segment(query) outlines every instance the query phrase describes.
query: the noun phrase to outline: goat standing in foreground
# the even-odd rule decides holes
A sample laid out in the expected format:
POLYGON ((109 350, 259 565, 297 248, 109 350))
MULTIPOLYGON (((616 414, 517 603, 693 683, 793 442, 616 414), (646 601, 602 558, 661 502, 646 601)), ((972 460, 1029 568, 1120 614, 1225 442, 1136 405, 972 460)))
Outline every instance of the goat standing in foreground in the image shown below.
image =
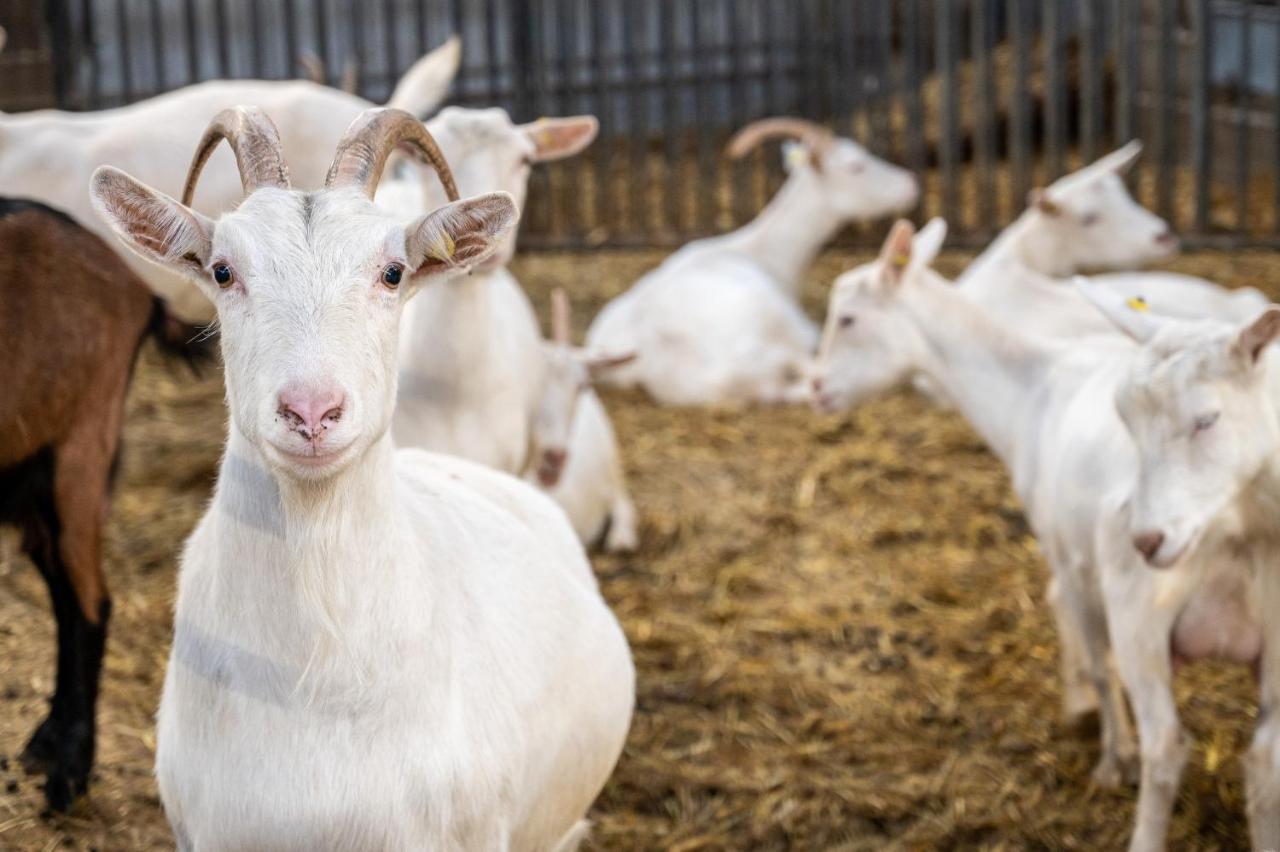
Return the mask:
POLYGON ((37 202, 0 197, 0 359, 0 522, 19 527, 22 548, 47 582, 57 626, 57 677, 50 710, 22 753, 28 767, 46 772, 45 798, 53 810, 65 810, 87 787, 95 749, 95 709, 111 605, 102 567, 102 537, 113 469, 118 459, 126 393, 138 349, 148 336, 177 353, 196 332, 168 318, 165 308, 112 249, 65 214, 37 202))
POLYGON ((1102 752, 1093 776, 1100 784, 1116 785, 1132 771, 1136 749, 1120 686, 1109 667, 1107 617, 1099 579, 1113 553, 1094 539, 1110 515, 1109 495, 1130 485, 1134 467, 1132 447, 1117 418, 1110 398, 1133 344, 1120 335, 1099 336, 1088 347, 1027 334, 1000 323, 928 266, 942 242, 946 224, 936 219, 916 237, 910 223, 900 221, 889 235, 879 259, 844 274, 834 284, 815 371, 820 381, 814 402, 829 410, 854 406, 921 373, 943 390, 1006 467, 1050 568, 1050 600, 1061 640, 1065 711, 1074 717, 1096 707, 1102 727, 1102 752))
POLYGON ((1111 524, 1099 536, 1131 556, 1139 553, 1154 570, 1135 559, 1114 561, 1123 568, 1103 576, 1116 661, 1133 705, 1142 749, 1143 773, 1132 849, 1162 849, 1190 745, 1180 723, 1172 683, 1176 662, 1215 657, 1250 665, 1260 677, 1260 705, 1257 728, 1245 761, 1250 828, 1255 849, 1280 849, 1280 591, 1280 370, 1272 343, 1280 334, 1280 307, 1271 306, 1247 322, 1183 321, 1159 317, 1140 303, 1131 303, 1082 278, 1079 286, 1110 320, 1144 345, 1133 357, 1115 393, 1115 406, 1136 447, 1137 474, 1132 493, 1118 494, 1111 524))
POLYGON ((636 509, 627 491, 616 438, 606 410, 591 385, 598 376, 633 360, 636 353, 603 353, 572 346, 569 298, 561 288, 552 292, 552 339, 544 344, 546 361, 538 408, 532 424, 530 462, 524 478, 541 486, 563 507, 580 539, 588 545, 599 543, 609 552, 632 551, 638 546, 636 509))
POLYGON ((602 598, 581 546, 558 506, 523 481, 460 459, 393 447, 389 427, 396 398, 398 333, 405 300, 433 278, 461 273, 491 257, 516 224, 512 197, 498 192, 453 203, 406 223, 381 211, 371 200, 389 154, 400 144, 434 165, 451 197, 458 193, 431 134, 411 114, 370 109, 344 135, 323 190, 292 190, 275 126, 259 110, 240 108, 217 115, 197 150, 183 197, 189 201, 206 157, 225 138, 238 156, 247 198, 215 222, 111 167, 95 173, 92 195, 107 219, 132 248, 196 282, 218 309, 230 415, 228 442, 209 509, 186 544, 180 573, 174 643, 158 717, 156 775, 180 848, 572 850, 584 834, 583 815, 611 772, 627 734, 634 698, 634 672, 623 632, 602 598))
POLYGON ((804 400, 804 372, 818 338, 817 329, 796 301, 802 274, 825 243, 848 222, 878 218, 914 206, 919 189, 911 173, 876 158, 850 139, 838 138, 825 127, 796 119, 769 119, 747 126, 730 142, 730 155, 739 158, 767 139, 781 137, 797 140, 784 152, 789 178, 765 209, 750 223, 735 232, 687 244, 604 308, 588 329, 587 345, 609 351, 635 351, 637 362, 614 371, 603 381, 616 386, 643 388, 659 402, 676 405, 775 403, 804 400))

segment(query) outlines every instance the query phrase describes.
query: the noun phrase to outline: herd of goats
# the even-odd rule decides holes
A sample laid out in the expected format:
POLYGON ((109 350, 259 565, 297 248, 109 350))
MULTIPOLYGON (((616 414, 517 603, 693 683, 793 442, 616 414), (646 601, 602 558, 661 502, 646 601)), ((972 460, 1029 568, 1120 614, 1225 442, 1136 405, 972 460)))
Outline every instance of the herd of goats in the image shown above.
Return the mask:
POLYGON ((156 779, 179 848, 573 850, 586 835, 585 815, 618 760, 632 717, 635 675, 626 639, 600 593, 583 545, 634 549, 638 528, 608 416, 591 384, 640 387, 661 404, 714 405, 808 402, 821 411, 845 410, 905 382, 963 414, 1006 466, 1048 563, 1049 599, 1060 639, 1065 714, 1100 719, 1099 784, 1141 783, 1131 848, 1162 849, 1188 748, 1170 684, 1178 661, 1214 655, 1253 666, 1262 689, 1256 734, 1244 760, 1253 840, 1259 848, 1280 848, 1280 641, 1269 642, 1264 612, 1280 608, 1280 473, 1280 377, 1270 344, 1280 333, 1280 310, 1260 294, 1169 273, 1122 271, 1170 256, 1179 246, 1165 222, 1132 200, 1121 177, 1140 152, 1135 142, 1031 195, 1027 210, 953 283, 931 270, 946 224, 897 222, 876 259, 837 278, 821 331, 798 306, 797 291, 814 256, 846 223, 890 216, 917 204, 916 178, 823 127, 793 118, 756 121, 733 138, 731 156, 783 137, 787 181, 765 209, 741 230, 688 244, 602 309, 581 348, 570 341, 568 299, 556 292, 550 341, 508 270, 531 166, 580 152, 597 134, 590 115, 513 124, 502 109, 437 109, 458 66, 454 42, 413 65, 383 108, 314 82, 213 81, 108 112, 0 114, 0 521, 19 527, 22 547, 48 583, 58 627, 57 688, 23 758, 45 774, 48 805, 64 810, 86 789, 94 753, 94 711, 111 602, 101 570, 102 529, 135 355, 147 338, 187 358, 205 355, 215 331, 224 370, 229 428, 213 497, 181 554, 173 643, 157 719, 156 779), (224 140, 235 156, 209 159, 224 140))

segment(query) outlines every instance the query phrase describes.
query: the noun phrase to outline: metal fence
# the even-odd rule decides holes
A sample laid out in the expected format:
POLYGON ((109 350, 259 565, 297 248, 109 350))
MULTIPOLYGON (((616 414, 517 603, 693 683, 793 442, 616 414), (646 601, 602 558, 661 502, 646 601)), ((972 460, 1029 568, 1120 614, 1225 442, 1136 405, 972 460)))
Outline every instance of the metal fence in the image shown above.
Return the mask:
MULTIPOLYGON (((784 114, 815 118, 922 174, 926 190, 921 216, 946 215, 958 242, 980 243, 1019 212, 1027 191, 1135 136, 1148 144, 1133 185, 1144 200, 1194 243, 1280 245, 1280 10, 1275 3, 1214 0, 451 0, 46 0, 42 21, 24 0, 0 0, 0 25, 37 29, 0 55, 0 107, 42 90, 16 74, 44 74, 52 101, 68 109, 103 109, 211 77, 294 78, 302 52, 316 53, 335 76, 349 59, 358 65, 360 94, 382 101, 398 76, 417 56, 455 32, 462 37, 464 61, 452 99, 464 105, 501 105, 519 122, 545 114, 596 113, 602 136, 584 157, 536 172, 523 234, 527 243, 560 246, 671 244, 733 227, 752 217, 784 178, 777 154, 764 153, 730 164, 719 153, 732 130, 757 117, 784 114)), ((872 240, 873 229, 852 229, 847 240, 872 240)))

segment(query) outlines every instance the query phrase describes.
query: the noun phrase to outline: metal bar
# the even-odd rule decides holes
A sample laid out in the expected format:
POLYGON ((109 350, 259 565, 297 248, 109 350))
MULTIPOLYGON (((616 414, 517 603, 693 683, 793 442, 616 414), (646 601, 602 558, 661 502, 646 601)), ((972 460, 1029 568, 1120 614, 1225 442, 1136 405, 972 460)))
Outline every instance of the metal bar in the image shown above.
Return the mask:
MULTIPOLYGON (((725 0, 721 6, 725 19, 725 30, 728 34, 730 50, 732 89, 731 107, 729 117, 729 125, 735 128, 746 124, 750 117, 748 88, 745 73, 746 63, 744 53, 746 37, 743 24, 741 3, 725 0)), ((735 163, 728 166, 732 177, 731 192, 731 218, 735 226, 748 220, 753 215, 749 204, 750 184, 744 163, 735 163)))
MULTIPOLYGON (((529 85, 533 49, 531 42, 531 26, 517 24, 512 27, 511 34, 512 53, 511 68, 513 112, 523 120, 528 120, 533 114, 532 101, 529 85)), ((511 12, 509 20, 515 22, 526 22, 532 19, 530 0, 511 0, 511 12)))
POLYGON ((994 116, 991 106, 994 98, 990 60, 989 31, 991 24, 989 17, 991 11, 987 0, 970 0, 970 60, 974 73, 974 157, 973 177, 977 184, 975 212, 977 220, 973 225, 980 231, 991 228, 994 222, 994 192, 990 191, 994 186, 994 154, 992 136, 994 116))
MULTIPOLYGON (((510 111, 511 104, 498 104, 498 93, 502 85, 503 65, 499 50, 497 0, 485 0, 485 30, 486 52, 488 63, 488 85, 487 100, 492 104, 504 106, 510 111)), ((522 116, 516 120, 523 120, 522 116)), ((588 9, 592 8, 589 3, 588 9)))
POLYGON ((1250 186, 1249 178, 1251 153, 1249 136, 1250 132, 1248 117, 1252 106, 1250 79, 1252 60, 1251 30, 1252 26, 1251 4, 1243 3, 1238 7, 1240 12, 1240 70, 1237 85, 1236 126, 1237 135, 1236 144, 1236 229, 1242 232, 1247 230, 1250 186))
POLYGON ((921 176, 926 168, 925 129, 922 90, 922 65, 924 49, 921 22, 921 0, 907 0, 910 6, 903 18, 904 69, 906 81, 908 124, 907 132, 908 162, 910 168, 921 176))
POLYGON ((251 32, 249 37, 252 44, 251 59, 253 77, 259 79, 263 77, 266 62, 264 41, 267 31, 260 0, 248 0, 251 24, 250 28, 251 32))
POLYGON ((230 77, 232 73, 230 51, 230 42, 228 37, 227 20, 227 12, 225 0, 214 0, 214 36, 216 40, 216 52, 218 59, 218 76, 223 78, 230 77))
POLYGON ((1015 218, 1022 209, 1031 187, 1030 138, 1030 115, 1028 91, 1028 13, 1032 11, 1025 0, 1009 0, 1009 26, 1013 49, 1013 79, 1009 82, 1012 88, 1010 102, 1009 145, 1011 156, 1013 196, 1013 209, 1012 214, 1015 218))
POLYGON ((1277 91, 1273 99, 1273 125, 1277 130, 1273 135, 1273 193, 1274 197, 1273 206, 1273 234, 1280 234, 1280 49, 1275 52, 1275 79, 1277 91))
MULTIPOLYGON (((185 0, 184 31, 186 46, 187 72, 187 83, 194 83, 201 79, 200 64, 200 43, 196 4, 196 0, 185 0)), ((97 76, 95 72, 93 84, 97 85, 97 76)))
POLYGON ((1191 157, 1195 183, 1194 218, 1195 229, 1202 233, 1208 230, 1209 220, 1209 188, 1211 164, 1209 153, 1212 135, 1208 117, 1208 100, 1211 23, 1209 7, 1209 0, 1195 0, 1192 6, 1193 24, 1191 106, 1191 157))
POLYGON ((676 45, 679 37, 676 10, 677 0, 661 0, 658 6, 659 14, 659 27, 662 55, 662 66, 665 70, 663 82, 664 146, 664 156, 666 173, 666 215, 668 227, 677 233, 682 233, 680 225, 682 209, 681 203, 683 183, 680 178, 683 130, 680 114, 680 94, 677 84, 676 45))
MULTIPOLYGON (((895 159, 900 160, 902 155, 902 145, 898 144, 902 137, 894 132, 895 103, 901 95, 900 75, 895 75, 893 65, 894 54, 892 41, 893 31, 893 7, 891 3, 882 2, 875 5, 878 13, 877 32, 877 53, 882 71, 880 90, 883 103, 885 126, 885 153, 895 159)), ((835 39, 839 39, 839 31, 832 26, 829 30, 835 39)))
POLYGON ((1168 3, 1162 2, 1156 4, 1159 36, 1157 42, 1157 64, 1159 71, 1157 75, 1156 136, 1156 159, 1159 170, 1156 184, 1157 196, 1157 210, 1166 220, 1170 220, 1172 213, 1172 191, 1171 183, 1175 178, 1172 166, 1172 147, 1170 116, 1172 105, 1172 86, 1174 71, 1172 60, 1172 12, 1168 3))
POLYGON ((1060 5, 1058 0, 1045 0, 1042 9, 1044 21, 1046 123, 1048 175, 1046 180, 1051 180, 1063 173, 1064 138, 1065 134, 1062 99, 1063 77, 1059 50, 1061 39, 1060 5))
MULTIPOLYGON (((352 3, 349 8, 349 23, 350 37, 349 41, 350 55, 339 65, 335 66, 334 72, 340 74, 340 68, 345 66, 347 62, 354 62, 357 70, 358 79, 363 84, 362 73, 365 68, 365 47, 366 39, 364 10, 361 3, 352 3)), ((364 90, 364 85, 358 85, 360 91, 364 90)))
MULTIPOLYGON (((571 114, 575 111, 571 91, 571 70, 572 36, 569 19, 565 9, 568 0, 554 0, 553 7, 556 35, 558 84, 557 105, 559 115, 571 114)), ((576 171, 576 162, 558 164, 553 176, 558 179, 554 188, 553 200, 557 202, 557 219, 561 227, 571 234, 580 233, 582 229, 581 198, 577 193, 571 193, 569 187, 577 181, 569 180, 571 171, 576 171)))
POLYGON ((606 0, 597 0, 586 4, 592 43, 592 57, 595 88, 595 112, 600 123, 599 138, 593 149, 595 169, 595 223, 597 228, 603 228, 607 238, 613 238, 617 224, 616 219, 612 214, 616 207, 612 202, 610 187, 610 165, 616 127, 613 119, 608 89, 609 66, 606 55, 607 43, 606 14, 602 8, 606 0))
MULTIPOLYGON (((694 57, 695 76, 701 77, 706 71, 706 61, 710 52, 708 46, 704 43, 705 33, 697 4, 690 4, 690 34, 694 57)), ((714 167, 708 134, 696 133, 697 186, 708 187, 714 178, 714 167)), ((695 218, 696 227, 703 233, 715 230, 715 192, 700 191, 696 193, 697 211, 695 218)), ((695 106, 698 116, 705 117, 711 115, 711 105, 709 97, 708 85, 705 78, 694 84, 695 106)))
POLYGON ((166 89, 164 62, 164 43, 162 15, 158 0, 149 0, 148 9, 152 47, 152 74, 155 88, 161 90, 166 89))
POLYGON ((284 71, 283 76, 287 78, 293 78, 299 75, 297 64, 299 58, 297 0, 285 0, 282 9, 285 45, 284 71))
POLYGON ((1080 149, 1082 162, 1092 162, 1097 156, 1097 114, 1100 98, 1098 83, 1099 54, 1096 43, 1098 32, 1097 14, 1093 0, 1080 0, 1079 7, 1080 16, 1079 51, 1080 82, 1078 107, 1080 116, 1080 149))
MULTIPOLYGON (((459 68, 455 89, 460 100, 464 102, 470 102, 469 87, 469 73, 466 67, 465 33, 467 20, 463 0, 452 0, 450 7, 450 12, 457 36, 461 39, 464 47, 463 58, 459 68)), ((526 19, 528 26, 534 26, 538 22, 531 17, 526 19)), ((516 26, 522 26, 518 22, 516 26)))
POLYGON ((325 0, 315 0, 315 20, 317 39, 317 55, 321 62, 326 78, 329 78, 332 61, 332 54, 330 48, 330 30, 329 11, 325 0))
MULTIPOLYGON (((383 7, 383 28, 384 54, 387 71, 387 84, 382 101, 388 100, 396 84, 398 78, 404 69, 399 59, 395 0, 384 0, 383 7)), ((362 75, 363 69, 357 69, 357 81, 362 75)))
POLYGON ((644 219, 645 205, 643 179, 646 155, 644 131, 645 119, 641 97, 644 70, 641 61, 641 52, 637 48, 643 25, 643 5, 624 1, 623 6, 624 29, 623 34, 629 81, 628 94, 628 150, 630 163, 629 188, 629 225, 633 233, 642 234, 646 232, 644 219))
POLYGON ((123 103, 131 103, 134 99, 134 79, 131 64, 132 51, 130 42, 127 0, 119 0, 117 6, 117 33, 119 57, 119 63, 121 74, 121 95, 123 103))
POLYGON ((956 132, 955 95, 952 38, 955 20, 951 0, 935 0, 936 17, 935 36, 935 59, 936 71, 941 81, 939 147, 941 171, 941 215, 950 220, 955 219, 956 206, 955 153, 954 147, 956 132))
POLYGON ((93 11, 90 0, 82 0, 82 21, 84 29, 83 37, 85 47, 89 57, 88 86, 84 108, 89 109, 97 109, 100 105, 100 85, 99 80, 101 64, 96 35, 93 11))

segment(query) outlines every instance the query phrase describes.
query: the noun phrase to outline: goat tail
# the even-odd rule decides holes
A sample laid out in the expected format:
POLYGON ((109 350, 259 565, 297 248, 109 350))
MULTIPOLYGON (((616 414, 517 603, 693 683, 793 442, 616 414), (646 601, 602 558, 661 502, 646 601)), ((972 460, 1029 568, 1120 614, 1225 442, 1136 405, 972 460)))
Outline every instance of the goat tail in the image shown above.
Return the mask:
POLYGON ((198 373, 201 366, 212 362, 216 356, 216 332, 212 326, 201 327, 188 324, 171 313, 166 302, 157 296, 152 299, 152 310, 145 335, 152 339, 165 356, 185 363, 198 373))

